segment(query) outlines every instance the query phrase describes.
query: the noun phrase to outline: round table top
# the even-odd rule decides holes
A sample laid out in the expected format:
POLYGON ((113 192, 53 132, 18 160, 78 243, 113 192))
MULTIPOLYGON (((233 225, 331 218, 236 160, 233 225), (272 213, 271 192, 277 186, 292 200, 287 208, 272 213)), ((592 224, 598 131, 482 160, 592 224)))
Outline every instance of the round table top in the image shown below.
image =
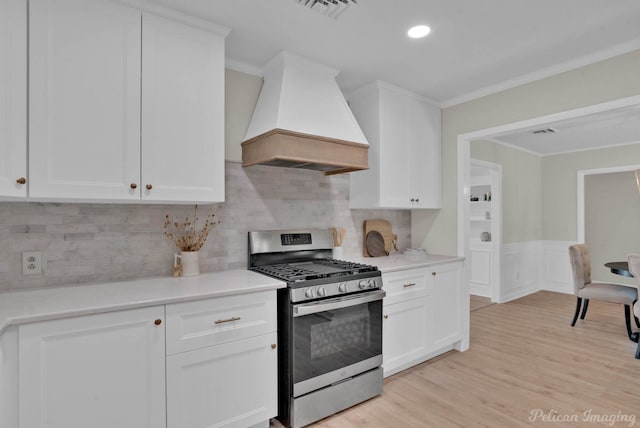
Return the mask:
POLYGON ((629 277, 633 277, 632 273, 630 272, 627 261, 614 261, 605 263, 605 267, 610 269, 612 273, 620 275, 629 277))

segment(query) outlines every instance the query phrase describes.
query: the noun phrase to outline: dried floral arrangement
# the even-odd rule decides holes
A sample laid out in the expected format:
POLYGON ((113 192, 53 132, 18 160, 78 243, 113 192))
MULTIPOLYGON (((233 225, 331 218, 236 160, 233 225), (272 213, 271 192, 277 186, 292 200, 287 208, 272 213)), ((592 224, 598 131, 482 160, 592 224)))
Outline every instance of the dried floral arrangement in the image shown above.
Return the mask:
POLYGON ((172 240, 178 249, 182 251, 199 251, 203 246, 208 236, 209 232, 215 225, 220 223, 220 221, 214 221, 215 214, 212 212, 205 217, 202 226, 197 225, 200 221, 197 212, 199 206, 195 205, 193 218, 186 216, 183 220, 165 215, 164 232, 165 236, 172 240))

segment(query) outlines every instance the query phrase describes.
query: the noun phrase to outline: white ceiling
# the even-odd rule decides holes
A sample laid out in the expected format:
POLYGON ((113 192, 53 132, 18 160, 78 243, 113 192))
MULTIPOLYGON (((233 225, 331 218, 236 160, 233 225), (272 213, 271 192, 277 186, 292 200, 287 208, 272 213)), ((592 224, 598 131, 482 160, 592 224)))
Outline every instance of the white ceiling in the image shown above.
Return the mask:
POLYGON ((640 104, 557 122, 552 122, 545 125, 523 130, 506 135, 495 137, 492 140, 520 148, 536 154, 545 155, 584 150, 623 144, 640 143, 640 104), (550 128, 558 132, 552 133, 539 133, 535 134, 531 131, 550 128))
POLYGON ((232 29, 226 44, 230 63, 259 69, 280 50, 286 50, 341 70, 338 82, 345 92, 375 80, 382 80, 421 94, 442 107, 632 50, 640 47, 640 0, 360 0, 335 20, 299 5, 296 0, 149 0, 156 3, 201 16, 232 29), (426 39, 412 40, 405 35, 408 28, 416 24, 428 24, 433 30, 426 39))

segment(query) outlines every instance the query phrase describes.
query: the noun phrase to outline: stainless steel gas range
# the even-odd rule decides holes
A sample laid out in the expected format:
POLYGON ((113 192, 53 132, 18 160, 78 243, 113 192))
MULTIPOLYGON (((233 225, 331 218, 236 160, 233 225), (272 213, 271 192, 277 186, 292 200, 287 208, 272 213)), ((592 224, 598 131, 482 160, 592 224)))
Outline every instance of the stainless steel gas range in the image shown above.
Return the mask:
POLYGON ((384 296, 380 271, 374 266, 332 259, 333 238, 329 230, 314 229, 310 230, 278 230, 249 232, 249 269, 287 282, 287 288, 278 291, 279 383, 278 388, 279 418, 285 425, 299 428, 382 393, 382 300, 384 296))

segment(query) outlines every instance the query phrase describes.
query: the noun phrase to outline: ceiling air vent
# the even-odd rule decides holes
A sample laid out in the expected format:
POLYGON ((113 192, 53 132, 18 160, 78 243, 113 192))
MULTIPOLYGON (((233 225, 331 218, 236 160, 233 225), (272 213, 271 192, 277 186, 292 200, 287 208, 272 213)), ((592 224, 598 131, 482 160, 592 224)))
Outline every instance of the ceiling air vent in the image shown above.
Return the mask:
POLYGON ((311 9, 331 18, 336 19, 347 9, 353 4, 357 4, 357 0, 293 0, 297 3, 307 8, 311 9))
POLYGON ((547 134, 556 133, 559 131, 553 128, 542 128, 544 129, 539 129, 530 131, 530 133, 535 134, 547 134))

